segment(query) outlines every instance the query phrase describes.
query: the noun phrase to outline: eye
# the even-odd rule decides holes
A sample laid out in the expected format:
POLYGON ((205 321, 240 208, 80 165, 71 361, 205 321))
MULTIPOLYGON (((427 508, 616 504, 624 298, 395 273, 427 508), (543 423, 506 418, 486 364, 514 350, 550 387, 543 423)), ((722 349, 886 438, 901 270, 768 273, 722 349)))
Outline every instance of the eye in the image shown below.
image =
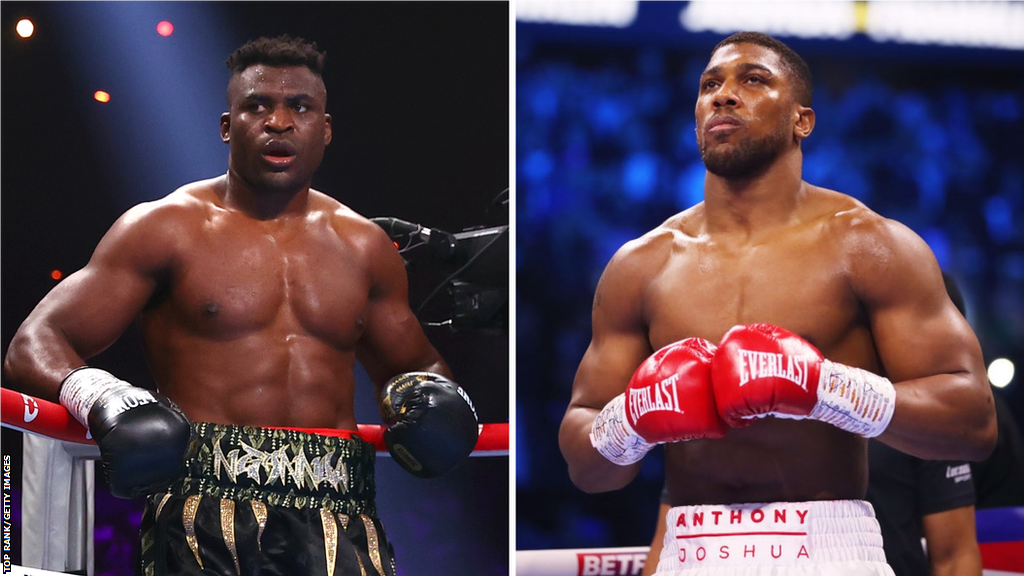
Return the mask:
POLYGON ((253 113, 261 113, 265 111, 266 107, 262 103, 256 102, 249 102, 245 107, 246 110, 253 113))
POLYGON ((751 76, 747 78, 747 81, 751 83, 764 83, 764 79, 758 76, 751 76))
POLYGON ((713 88, 718 85, 717 81, 713 80, 707 80, 702 83, 701 88, 702 89, 708 89, 713 88))
POLYGON ((294 106, 293 104, 293 109, 301 113, 307 112, 309 109, 308 105, 302 104, 295 104, 294 106))

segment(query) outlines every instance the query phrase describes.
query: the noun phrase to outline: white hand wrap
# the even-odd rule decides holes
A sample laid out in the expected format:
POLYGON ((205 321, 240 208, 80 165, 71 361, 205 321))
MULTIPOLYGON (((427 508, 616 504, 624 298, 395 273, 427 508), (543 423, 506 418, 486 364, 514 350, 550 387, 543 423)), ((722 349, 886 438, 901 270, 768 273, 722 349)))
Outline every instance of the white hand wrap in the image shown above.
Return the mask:
POLYGON ((635 463, 641 459, 653 448, 654 444, 649 443, 637 434, 627 420, 624 407, 625 395, 621 393, 608 403, 597 416, 594 422, 589 436, 591 443, 600 454, 613 463, 624 466, 635 463))
POLYGON ((88 418, 90 411, 97 400, 109 391, 124 388, 131 388, 132 385, 103 370, 89 367, 84 367, 74 370, 65 377, 61 385, 59 399, 61 404, 81 423, 88 428, 88 418))
POLYGON ((821 363, 817 403, 808 417, 829 423, 843 430, 868 438, 876 437, 886 429, 892 417, 895 406, 895 389, 888 379, 864 370, 825 360, 821 363))

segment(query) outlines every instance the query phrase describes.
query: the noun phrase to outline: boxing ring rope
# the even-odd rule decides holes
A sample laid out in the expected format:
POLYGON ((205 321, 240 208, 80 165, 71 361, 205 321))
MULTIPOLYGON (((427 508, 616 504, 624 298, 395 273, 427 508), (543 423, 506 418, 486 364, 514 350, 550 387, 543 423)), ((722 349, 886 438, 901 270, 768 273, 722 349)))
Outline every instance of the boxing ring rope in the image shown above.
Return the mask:
POLYGON ((639 575, 643 567, 649 547, 640 547, 579 549, 563 549, 516 551, 515 555, 517 576, 626 576, 639 575))
MULTIPOLYGON (((22 495, 22 563, 42 569, 4 564, 4 571, 10 566, 15 575, 46 575, 70 572, 85 573, 91 576, 94 572, 94 488, 95 462, 99 457, 99 450, 86 429, 62 405, 0 387, 0 421, 3 427, 26 432, 23 438, 22 495)), ((480 423, 478 440, 471 456, 509 456, 509 427, 507 423, 480 423)), ((379 455, 389 456, 383 437, 385 426, 358 424, 360 437, 374 445, 379 455)))
MULTIPOLYGON (((94 444, 86 428, 73 418, 67 410, 61 405, 8 389, 0 387, 0 414, 3 426, 25 432, 59 440, 81 444, 94 444)), ((508 456, 508 446, 509 428, 508 423, 487 423, 479 425, 479 438, 471 456, 508 456)), ((378 454, 389 455, 383 438, 384 425, 358 424, 359 435, 365 440, 375 445, 378 454)))
POLYGON ((63 576, 64 573, 55 572, 16 565, 11 565, 12 571, 9 573, 13 576, 63 576))
MULTIPOLYGON (((515 551, 516 576, 639 576, 644 566, 649 547, 535 550, 515 551)), ((979 510, 975 513, 977 537, 981 553, 984 576, 1024 576, 1024 507, 1007 507, 979 510)))

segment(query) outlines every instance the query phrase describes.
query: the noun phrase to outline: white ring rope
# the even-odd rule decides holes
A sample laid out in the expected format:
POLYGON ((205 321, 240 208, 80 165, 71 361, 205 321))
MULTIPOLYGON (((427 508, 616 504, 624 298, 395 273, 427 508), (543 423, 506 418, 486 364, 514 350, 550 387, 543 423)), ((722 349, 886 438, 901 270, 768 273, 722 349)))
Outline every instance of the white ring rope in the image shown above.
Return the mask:
MULTIPOLYGON (((14 576, 65 576, 65 573, 61 573, 15 565, 9 565, 11 571, 8 573, 14 576)), ((4 571, 6 574, 8 566, 4 565, 4 571)))
POLYGON ((641 547, 579 549, 567 549, 516 551, 516 575, 521 576, 634 576, 639 575, 643 567, 649 548, 644 546, 641 547))

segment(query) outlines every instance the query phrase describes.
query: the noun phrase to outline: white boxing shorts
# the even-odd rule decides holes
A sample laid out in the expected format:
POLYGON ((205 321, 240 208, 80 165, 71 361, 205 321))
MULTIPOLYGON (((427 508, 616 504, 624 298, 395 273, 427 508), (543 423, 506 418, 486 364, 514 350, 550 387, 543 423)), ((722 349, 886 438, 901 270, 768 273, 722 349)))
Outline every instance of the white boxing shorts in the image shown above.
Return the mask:
POLYGON ((680 506, 670 509, 666 518, 667 526, 663 549, 656 572, 656 576, 727 576, 738 575, 769 576, 893 576, 893 571, 886 563, 879 526, 870 503, 858 500, 758 504, 680 506))

